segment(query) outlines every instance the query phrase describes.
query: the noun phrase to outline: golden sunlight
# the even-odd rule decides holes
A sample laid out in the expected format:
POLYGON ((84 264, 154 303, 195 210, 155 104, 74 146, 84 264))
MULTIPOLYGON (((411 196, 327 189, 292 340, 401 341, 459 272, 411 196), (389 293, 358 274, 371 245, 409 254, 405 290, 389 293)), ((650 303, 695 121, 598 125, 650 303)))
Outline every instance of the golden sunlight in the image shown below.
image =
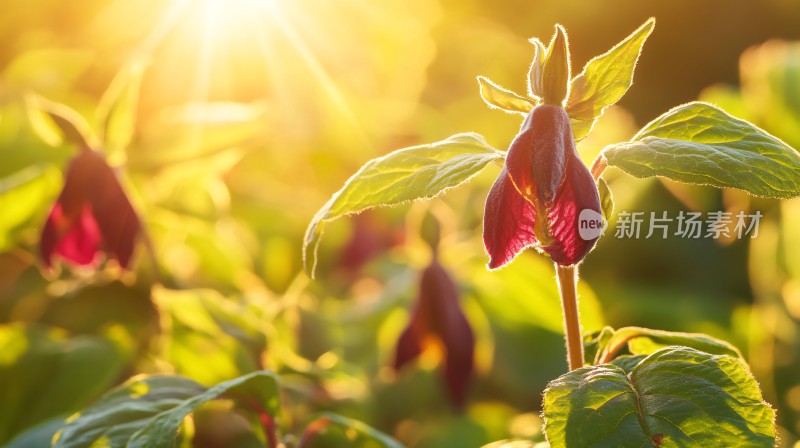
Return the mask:
MULTIPOLYGON (((363 137, 363 132, 336 74, 330 72, 330 68, 349 70, 326 58, 325 51, 331 40, 351 39, 355 31, 324 33, 324 20, 339 12, 313 1, 253 0, 174 0, 170 7, 164 10, 141 51, 158 61, 156 72, 149 75, 155 80, 152 101, 161 105, 226 101, 251 102, 255 99, 268 98, 275 109, 287 113, 305 114, 310 106, 331 111, 352 134, 363 137), (303 106, 298 106, 299 97, 307 97, 302 102, 303 106)), ((364 9, 363 2, 357 0, 350 3, 350 11, 364 9)), ((343 23, 351 23, 356 29, 355 19, 359 14, 341 17, 343 23)))

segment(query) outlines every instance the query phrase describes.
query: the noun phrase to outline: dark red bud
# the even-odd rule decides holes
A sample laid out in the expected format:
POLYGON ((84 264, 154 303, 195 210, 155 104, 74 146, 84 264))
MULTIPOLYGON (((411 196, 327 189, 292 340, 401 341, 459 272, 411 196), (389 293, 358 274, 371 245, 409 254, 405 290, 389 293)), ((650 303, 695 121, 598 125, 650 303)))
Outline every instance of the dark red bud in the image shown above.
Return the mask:
POLYGON ((98 152, 85 149, 72 160, 67 170, 64 186, 46 221, 41 238, 41 253, 44 264, 49 268, 56 254, 77 265, 90 265, 96 262, 99 251, 103 249, 124 268, 128 266, 133 252, 135 241, 141 230, 139 219, 112 169, 98 152))
POLYGON ((450 400, 459 409, 464 407, 473 370, 474 346, 475 342, 473 332, 460 306, 458 290, 451 275, 434 259, 431 264, 423 271, 416 302, 409 325, 403 332, 398 342, 394 365, 398 369, 421 354, 426 341, 432 339, 438 340, 445 352, 445 362, 443 374, 450 400))

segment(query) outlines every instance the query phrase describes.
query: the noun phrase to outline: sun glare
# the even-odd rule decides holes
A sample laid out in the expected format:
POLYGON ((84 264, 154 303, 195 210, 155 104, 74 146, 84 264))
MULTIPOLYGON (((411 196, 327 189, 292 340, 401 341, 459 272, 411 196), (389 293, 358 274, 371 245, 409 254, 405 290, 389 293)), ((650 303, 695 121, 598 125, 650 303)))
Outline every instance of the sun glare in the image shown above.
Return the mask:
POLYGON ((270 26, 269 22, 281 19, 279 0, 195 0, 191 8, 197 8, 201 13, 201 25, 204 42, 214 45, 228 45, 228 40, 233 38, 242 32, 253 32, 270 26))
MULTIPOLYGON (((280 110, 296 108, 298 100, 309 106, 309 97, 320 104, 316 106, 332 109, 356 138, 366 141, 358 120, 335 78, 320 58, 317 50, 330 45, 329 39, 338 39, 342 36, 320 36, 323 21, 339 20, 335 17, 323 17, 322 13, 330 12, 330 8, 311 0, 237 0, 175 0, 161 16, 160 23, 153 29, 147 46, 155 56, 159 72, 160 97, 175 102, 253 101, 266 98, 280 110)), ((344 23, 352 18, 342 17, 344 23)))

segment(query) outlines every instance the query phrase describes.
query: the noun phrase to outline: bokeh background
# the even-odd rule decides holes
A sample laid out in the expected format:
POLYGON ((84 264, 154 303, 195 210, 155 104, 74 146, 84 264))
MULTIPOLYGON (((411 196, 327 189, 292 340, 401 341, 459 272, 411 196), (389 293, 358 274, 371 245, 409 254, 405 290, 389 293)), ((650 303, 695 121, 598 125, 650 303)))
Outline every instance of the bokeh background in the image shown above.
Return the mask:
MULTIPOLYGON (((313 411, 330 410, 362 420, 413 447, 471 447, 510 437, 541 440, 539 414, 543 386, 566 370, 559 306, 552 268, 543 256, 527 252, 505 270, 489 273, 480 237, 484 196, 500 169, 492 165, 469 184, 432 201, 368 213, 330 224, 322 244, 316 281, 302 273, 302 233, 316 211, 362 163, 397 148, 440 140, 456 132, 479 131, 494 147, 505 148, 517 131, 521 119, 485 108, 474 77, 484 75, 512 90, 523 91, 533 48, 526 38, 549 39, 557 22, 568 29, 575 73, 592 57, 604 52, 653 15, 658 21, 638 64, 633 87, 617 106, 609 109, 579 149, 587 164, 606 144, 629 139, 641 126, 673 106, 698 98, 713 102, 800 148, 800 42, 800 4, 796 0, 659 2, 416 0, 173 0, 111 1, 5 0, 0 18, 0 348, 0 445, 31 426, 78 410, 104 391, 136 373, 174 372, 209 385, 264 366, 280 373, 287 392, 284 425, 291 434, 313 411), (132 133, 131 144, 106 146, 109 161, 117 166, 154 244, 153 260, 140 245, 134 272, 71 270, 42 274, 37 254, 40 228, 63 183, 63 168, 76 148, 46 143, 33 128, 26 100, 33 94, 71 106, 94 123, 103 97, 125 88, 132 133), (467 408, 459 413, 445 399, 437 353, 427 353, 417 364, 396 374, 389 368, 397 338, 409 319, 419 272, 429 262, 431 252, 419 236, 424 215, 435 215, 442 228, 441 262, 458 282, 463 306, 477 337, 476 371, 467 408)), ((619 211, 761 211, 759 237, 744 240, 618 239, 606 235, 582 265, 582 321, 586 331, 631 325, 705 333, 731 341, 745 353, 768 401, 777 408, 782 446, 800 446, 800 202, 752 198, 738 192, 631 178, 611 168, 606 174, 619 211)), ((253 443, 242 423, 210 405, 195 417, 197 446, 253 443)))

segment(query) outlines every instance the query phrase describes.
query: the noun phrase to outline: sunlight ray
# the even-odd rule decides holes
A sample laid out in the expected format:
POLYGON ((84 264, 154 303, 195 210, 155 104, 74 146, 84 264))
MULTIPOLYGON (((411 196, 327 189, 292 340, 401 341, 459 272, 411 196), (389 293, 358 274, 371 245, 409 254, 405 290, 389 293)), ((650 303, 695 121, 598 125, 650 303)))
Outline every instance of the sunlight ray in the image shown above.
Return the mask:
POLYGON ((358 137, 362 144, 371 149, 372 146, 366 132, 360 122, 349 103, 325 68, 303 39, 291 25, 291 21, 286 16, 281 8, 277 7, 273 11, 273 22, 288 40, 312 74, 317 80, 324 91, 332 102, 342 114, 354 133, 358 137))

